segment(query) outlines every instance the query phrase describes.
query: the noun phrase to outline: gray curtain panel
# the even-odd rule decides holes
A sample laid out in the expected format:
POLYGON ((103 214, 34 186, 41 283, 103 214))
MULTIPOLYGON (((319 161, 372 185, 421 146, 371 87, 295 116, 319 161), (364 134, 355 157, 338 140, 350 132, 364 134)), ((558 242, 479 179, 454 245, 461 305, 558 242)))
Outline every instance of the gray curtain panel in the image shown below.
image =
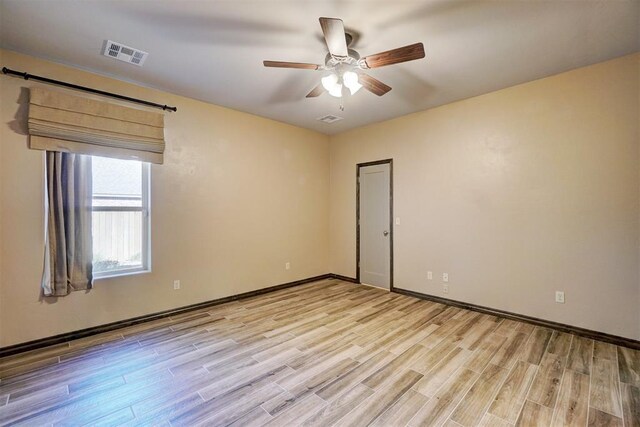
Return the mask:
POLYGON ((45 258, 42 285, 45 296, 64 296, 74 291, 91 289, 93 283, 92 264, 92 179, 91 156, 62 152, 46 151, 46 213, 45 258))

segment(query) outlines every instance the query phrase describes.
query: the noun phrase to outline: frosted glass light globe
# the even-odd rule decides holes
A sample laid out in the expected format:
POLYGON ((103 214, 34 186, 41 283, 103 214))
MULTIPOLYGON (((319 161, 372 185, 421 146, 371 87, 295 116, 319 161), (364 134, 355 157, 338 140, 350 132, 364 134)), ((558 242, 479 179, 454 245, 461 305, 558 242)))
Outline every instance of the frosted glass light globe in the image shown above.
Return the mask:
POLYGON ((353 95, 363 86, 359 82, 357 73, 350 71, 346 71, 343 75, 343 80, 344 84, 350 91, 351 95, 353 95))

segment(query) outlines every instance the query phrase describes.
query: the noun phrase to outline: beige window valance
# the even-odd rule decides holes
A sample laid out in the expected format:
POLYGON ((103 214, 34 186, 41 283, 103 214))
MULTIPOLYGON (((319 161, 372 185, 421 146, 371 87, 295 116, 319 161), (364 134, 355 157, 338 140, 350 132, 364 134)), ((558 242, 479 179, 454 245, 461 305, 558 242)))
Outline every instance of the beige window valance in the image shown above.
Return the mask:
POLYGON ((66 152, 138 160, 155 163, 163 164, 164 140, 164 114, 141 110, 87 98, 80 97, 36 87, 31 89, 28 123, 31 149, 66 152))

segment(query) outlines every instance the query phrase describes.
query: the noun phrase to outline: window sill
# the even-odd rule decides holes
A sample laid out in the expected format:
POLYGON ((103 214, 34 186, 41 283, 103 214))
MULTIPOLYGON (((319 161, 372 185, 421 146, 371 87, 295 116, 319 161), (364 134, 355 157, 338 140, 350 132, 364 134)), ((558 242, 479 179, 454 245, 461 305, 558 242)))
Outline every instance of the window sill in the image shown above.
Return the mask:
POLYGON ((151 273, 151 269, 139 269, 141 270, 123 271, 118 271, 111 273, 99 273, 96 275, 94 275, 94 282, 99 280, 116 278, 128 276, 144 274, 151 273))

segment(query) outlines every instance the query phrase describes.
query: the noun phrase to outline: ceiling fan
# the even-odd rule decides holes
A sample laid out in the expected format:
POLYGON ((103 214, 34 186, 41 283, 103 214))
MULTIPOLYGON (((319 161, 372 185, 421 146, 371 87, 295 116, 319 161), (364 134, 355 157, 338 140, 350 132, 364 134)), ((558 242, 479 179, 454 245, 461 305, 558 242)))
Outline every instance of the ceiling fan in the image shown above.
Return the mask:
POLYGON ((262 61, 265 67, 289 68, 315 70, 328 72, 321 80, 321 82, 305 97, 309 98, 321 95, 326 90, 331 96, 341 98, 346 88, 352 96, 362 87, 379 96, 383 95, 390 91, 391 87, 363 72, 365 70, 423 58, 426 56, 422 42, 371 55, 361 58, 357 51, 349 48, 352 38, 350 34, 345 32, 342 19, 321 17, 319 20, 329 52, 326 57, 323 65, 304 63, 276 61, 262 61))

